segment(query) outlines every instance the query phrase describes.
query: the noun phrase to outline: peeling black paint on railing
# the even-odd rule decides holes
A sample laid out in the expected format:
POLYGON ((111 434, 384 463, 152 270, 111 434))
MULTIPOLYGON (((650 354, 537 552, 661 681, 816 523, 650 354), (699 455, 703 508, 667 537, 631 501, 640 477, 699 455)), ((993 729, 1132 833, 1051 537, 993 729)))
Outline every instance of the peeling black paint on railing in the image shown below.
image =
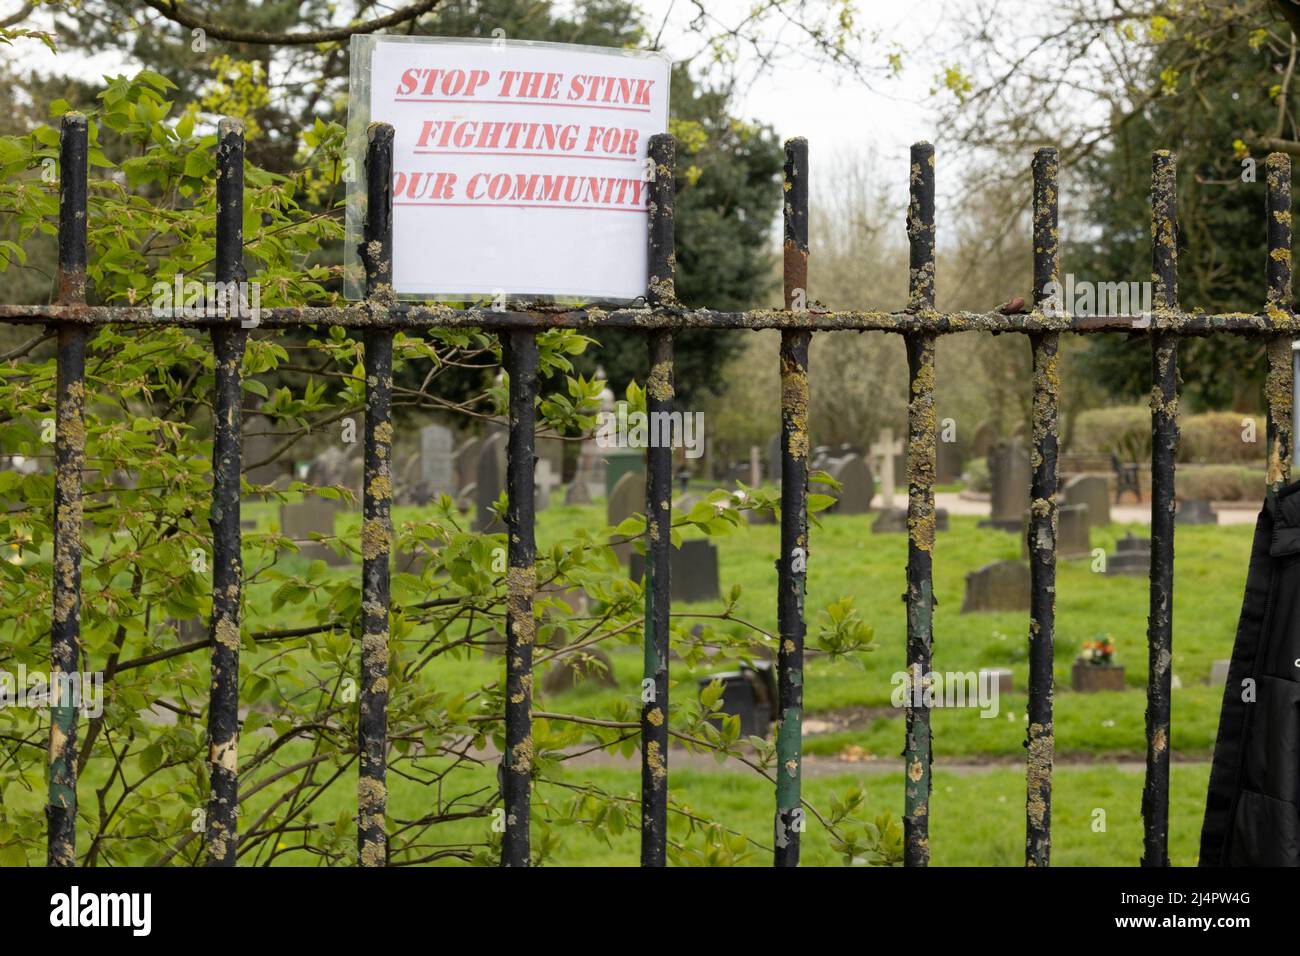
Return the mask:
POLYGON ((531 779, 534 760, 531 714, 535 628, 533 605, 536 582, 534 526, 535 404, 538 376, 538 351, 535 333, 520 330, 502 337, 503 358, 509 378, 509 432, 507 450, 507 569, 505 747, 501 765, 501 789, 505 813, 501 866, 521 867, 530 865, 530 835, 531 779))
MULTIPOLYGON (((51 654, 51 691, 47 817, 47 861, 50 866, 75 866, 76 860, 78 701, 62 699, 68 688, 59 677, 80 672, 80 627, 82 532, 82 474, 85 456, 85 365, 86 327, 64 323, 57 326, 57 358, 51 654)), ((85 115, 69 112, 63 116, 60 145, 59 298, 63 304, 84 303, 86 276, 88 125, 85 115)))
MULTIPOLYGON (((781 546, 778 561, 778 649, 777 770, 774 866, 798 866, 804 819, 801 800, 803 701, 806 584, 809 553, 808 528, 809 394, 808 365, 811 331, 782 330, 780 353, 781 416, 781 546)), ((785 309, 793 311, 808 307, 808 262, 809 166, 807 141, 798 137, 785 143, 784 191, 783 288, 785 309)))
MULTIPOLYGON (((364 333, 366 396, 364 447, 362 551, 362 638, 358 727, 359 776, 358 781, 358 859, 360 866, 381 866, 387 863, 386 809, 387 805, 386 768, 390 591, 391 509, 393 490, 392 448, 394 435, 391 414, 393 379, 393 330, 368 328, 364 333)), ((393 128, 387 124, 374 124, 369 130, 367 160, 367 208, 361 258, 365 266, 367 296, 381 301, 391 297, 392 222, 391 203, 393 128)))
MULTIPOLYGON (((209 631, 211 646, 211 675, 208 726, 210 792, 206 818, 206 853, 209 866, 234 866, 237 852, 238 770, 238 708, 242 573, 240 516, 242 367, 248 332, 237 317, 227 316, 222 324, 213 327, 214 369, 213 490, 210 519, 213 541, 212 564, 212 608, 209 631)), ((223 283, 244 282, 243 239, 244 132, 237 120, 222 119, 217 143, 216 221, 216 280, 223 283)))
MULTIPOLYGON (((1027 529, 1031 576, 1031 602, 1028 641, 1029 667, 1026 750, 1026 866, 1049 866, 1052 778, 1054 752, 1053 687, 1058 489, 1059 332, 1031 334, 1033 377, 1032 416, 1033 442, 1030 521, 1027 529)), ((1058 219, 1058 160, 1055 148, 1038 149, 1033 160, 1033 303, 1040 309, 1048 299, 1050 283, 1060 282, 1058 219)))
MULTIPOLYGON (((1150 600, 1148 626, 1148 683, 1145 722, 1147 749, 1142 807, 1144 826, 1143 866, 1167 866, 1171 710, 1173 583, 1175 516, 1175 459, 1178 441, 1177 410, 1177 336, 1160 330, 1152 336, 1152 424, 1150 600)), ((1152 165, 1152 210, 1153 306, 1156 315, 1177 305, 1177 260, 1176 157, 1167 150, 1156 151, 1152 165)))
MULTIPOLYGON (((644 661, 641 700, 641 866, 661 867, 666 865, 667 835, 669 714, 670 570, 672 507, 672 446, 654 442, 647 448, 644 598, 644 661)), ((653 306, 675 302, 675 151, 673 138, 659 134, 650 140, 649 157, 653 174, 647 184, 649 215, 647 243, 647 301, 653 306)), ((671 415, 674 408, 674 347, 672 330, 653 330, 648 337, 649 371, 646 390, 647 411, 652 418, 671 415)))
MULTIPOLYGON (((1291 160, 1288 154, 1272 153, 1266 159, 1267 281, 1267 309, 1281 311, 1289 308, 1292 296, 1292 241, 1291 160)), ((1292 335, 1271 336, 1267 341, 1268 372, 1265 389, 1268 418, 1267 485, 1275 491, 1289 481, 1294 438, 1293 431, 1294 370, 1292 356, 1292 335)))
MULTIPOLYGON (((924 688, 930 679, 933 644, 933 595, 932 558, 936 534, 935 491, 936 454, 935 383, 935 336, 924 332, 905 336, 909 372, 907 468, 908 482, 908 550, 905 601, 907 634, 906 657, 907 689, 924 688)), ((931 790, 932 742, 931 713, 923 695, 908 692, 905 712, 904 785, 904 865, 919 868, 929 864, 929 814, 931 790)), ((935 308, 935 149, 930 143, 918 143, 911 147, 909 171, 910 198, 907 221, 909 244, 909 308, 919 313, 935 308)))

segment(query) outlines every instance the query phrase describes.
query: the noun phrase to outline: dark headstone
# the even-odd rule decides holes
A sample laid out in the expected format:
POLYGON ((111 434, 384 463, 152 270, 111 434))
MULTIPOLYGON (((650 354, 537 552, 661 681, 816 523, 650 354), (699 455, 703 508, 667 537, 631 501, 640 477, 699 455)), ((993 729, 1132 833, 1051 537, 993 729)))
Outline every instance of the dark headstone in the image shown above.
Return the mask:
POLYGON ((1126 689, 1123 666, 1115 665, 1097 665, 1076 659, 1072 667, 1071 687, 1075 692, 1088 693, 1102 691, 1122 691, 1126 689))
MULTIPOLYGON (((643 474, 633 472, 624 474, 615 485, 606 501, 606 521, 609 526, 615 527, 634 514, 645 512, 645 479, 643 474)), ((633 541, 619 541, 612 546, 621 563, 626 563, 633 554, 633 541)))
POLYGON ((1218 515, 1213 510, 1209 501, 1202 499, 1178 499, 1175 517, 1175 524, 1193 525, 1218 524, 1218 515))
POLYGON ((838 501, 828 509, 838 514, 867 514, 871 508, 871 502, 875 494, 875 481, 870 467, 861 455, 850 453, 841 458, 828 462, 827 473, 841 484, 838 501))
POLYGON ((1146 575, 1150 572, 1151 550, 1150 539, 1134 537, 1131 533, 1117 541, 1115 553, 1107 558, 1106 567, 1106 574, 1139 575, 1146 575))
POLYGON ((1029 509, 1031 476, 1029 456, 1022 445, 1012 442, 997 445, 988 455, 988 461, 991 486, 991 514, 988 520, 980 522, 980 527, 992 527, 1008 531, 1020 531, 1023 526, 1023 515, 1029 509))
POLYGON ((1109 484, 1105 476, 1081 474, 1067 480, 1061 492, 1061 504, 1086 505, 1088 509, 1088 518, 1089 526, 1094 528, 1103 527, 1110 523, 1110 499, 1109 484))
POLYGON ((982 668, 978 673, 978 680, 979 686, 997 687, 999 696, 1013 693, 1013 674, 1011 670, 1006 668, 982 668))
POLYGON ((497 533, 505 530, 504 523, 494 515, 491 509, 506 487, 506 450, 508 439, 507 432, 496 430, 484 439, 478 457, 475 491, 476 516, 473 530, 480 532, 497 533))
POLYGON ((1028 611, 1030 606, 1031 579, 1028 565, 1020 561, 998 561, 966 574, 966 587, 961 614, 1003 611, 1028 611))
POLYGON ((625 474, 634 473, 644 474, 646 457, 644 449, 624 448, 599 448, 605 463, 605 484, 604 493, 607 498, 612 495, 614 487, 625 474))
MULTIPOLYGON (((683 541, 680 548, 670 548, 670 597, 673 603, 685 603, 718 600, 720 596, 720 580, 717 548, 709 541, 701 539, 683 541)), ((632 580, 640 581, 644 574, 645 556, 637 552, 631 552, 629 564, 629 575, 632 580)))
MULTIPOLYGON (((1058 505, 1056 552, 1059 559, 1083 558, 1091 555, 1088 506, 1083 504, 1058 505)), ((1022 526, 1026 533, 1022 537, 1022 556, 1026 558, 1030 556, 1028 536, 1030 514, 1026 512, 1025 519, 1026 524, 1022 526)))
POLYGON ((936 484, 950 484, 960 480, 964 465, 961 449, 957 442, 948 442, 940 440, 936 446, 936 484))
MULTIPOLYGON (((721 681, 723 690, 719 709, 721 713, 729 716, 738 715, 740 719, 740 734, 745 737, 752 736, 767 737, 774 719, 777 704, 775 683, 770 663, 756 661, 753 667, 743 666, 737 671, 718 674, 699 679, 699 686, 702 691, 714 680, 721 681)), ((721 725, 720 719, 713 719, 715 725, 721 725)))
POLYGON ((767 475, 769 481, 779 486, 782 474, 782 433, 778 430, 768 441, 766 447, 767 475))

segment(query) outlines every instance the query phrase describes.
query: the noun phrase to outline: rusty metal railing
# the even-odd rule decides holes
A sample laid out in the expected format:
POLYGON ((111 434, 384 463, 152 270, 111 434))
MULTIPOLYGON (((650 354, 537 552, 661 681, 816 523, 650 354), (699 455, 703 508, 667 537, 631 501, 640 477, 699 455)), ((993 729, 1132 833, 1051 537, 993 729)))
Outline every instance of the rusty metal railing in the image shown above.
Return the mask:
MULTIPOLYGON (((935 149, 926 143, 913 147, 909 179, 910 303, 904 311, 832 311, 808 305, 808 150, 801 138, 786 143, 784 195, 784 309, 732 312, 684 308, 674 293, 674 145, 668 136, 653 137, 646 306, 606 310, 541 307, 503 312, 401 303, 392 297, 391 127, 378 123, 369 130, 367 215, 364 240, 367 300, 345 307, 289 307, 261 310, 260 327, 336 325, 364 332, 366 380, 362 554, 363 599, 358 788, 358 864, 385 864, 387 676, 393 432, 391 417, 393 333, 404 328, 475 327, 500 332, 509 379, 507 628, 505 742, 499 783, 506 816, 501 865, 528 865, 532 762, 531 716, 535 570, 533 462, 539 331, 550 327, 641 329, 648 339, 648 410, 672 411, 674 332, 688 328, 781 330, 781 553, 777 563, 779 648, 775 866, 797 865, 802 824, 800 780, 805 597, 808 565, 809 345, 813 332, 878 330, 904 335, 909 363, 907 626, 906 664, 911 681, 923 680, 932 666, 936 337, 966 331, 1025 334, 1032 350, 1031 592, 1026 785, 1026 864, 1049 865, 1053 752, 1053 689, 1060 333, 1122 332, 1150 337, 1152 361, 1152 504, 1146 778, 1143 792, 1144 866, 1167 866, 1178 342, 1181 337, 1222 333, 1262 337, 1267 341, 1268 483, 1273 489, 1289 478, 1292 438, 1292 339, 1300 335, 1300 321, 1291 307, 1290 159, 1281 153, 1267 158, 1267 299, 1261 313, 1181 312, 1177 300, 1176 159, 1165 150, 1154 154, 1152 185, 1154 313, 1141 323, 1128 316, 1078 317, 1047 307, 1046 286, 1059 277, 1057 152, 1040 149, 1033 158, 1033 295, 1027 311, 940 312, 935 305, 935 149)), ((85 117, 69 112, 62 123, 58 303, 51 305, 0 305, 0 322, 54 325, 58 331, 51 680, 76 670, 80 651, 81 476, 84 463, 84 370, 87 330, 105 324, 209 327, 217 360, 211 525, 215 567, 210 637, 212 672, 208 720, 211 795, 206 827, 207 861, 233 866, 237 844, 238 656, 243 575, 240 558, 240 365, 248 333, 236 319, 219 316, 156 316, 149 308, 85 305, 87 130, 85 117)), ((648 449, 645 650, 642 717, 642 866, 666 863, 668 788, 668 655, 671 449, 648 449)), ((75 864, 77 716, 76 708, 56 699, 51 711, 47 862, 75 864)), ((905 864, 928 864, 932 747, 928 707, 908 703, 904 750, 905 864)), ((222 281, 243 280, 243 132, 226 120, 218 140, 216 275, 222 281)))

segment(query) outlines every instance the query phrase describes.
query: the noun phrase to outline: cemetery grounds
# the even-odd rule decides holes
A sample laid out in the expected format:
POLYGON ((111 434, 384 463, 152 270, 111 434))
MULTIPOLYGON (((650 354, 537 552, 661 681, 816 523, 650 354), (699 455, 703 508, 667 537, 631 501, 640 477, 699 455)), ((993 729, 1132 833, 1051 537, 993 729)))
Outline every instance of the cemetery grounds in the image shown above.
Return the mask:
MULTIPOLYGON (((1055 674, 1056 760, 1052 809, 1054 866, 1134 865, 1141 857, 1148 578, 1094 573, 1091 558, 1058 562, 1055 674), (1116 643, 1116 662, 1126 668, 1126 691, 1085 694, 1070 691, 1070 668, 1083 642, 1109 635, 1116 643)), ((990 562, 1020 558, 1020 535, 977 527, 978 517, 952 515, 950 531, 939 534, 934 555, 936 673, 1010 668, 1015 689, 1000 696, 997 716, 983 718, 976 706, 933 710, 934 767, 930 822, 933 865, 1022 866, 1025 811, 1024 755, 1028 614, 1010 613, 960 614, 966 574, 990 562)), ((888 813, 901 827, 903 710, 889 699, 905 660, 904 575, 907 535, 869 533, 875 515, 820 515, 812 532, 807 603, 808 647, 813 649, 826 605, 847 596, 874 631, 874 650, 835 661, 812 650, 805 668, 804 798, 820 810, 854 784, 865 792, 862 818, 888 813)), ((1254 526, 1243 524, 1178 528, 1176 567, 1170 857, 1174 865, 1194 865, 1222 691, 1208 684, 1213 660, 1230 656, 1254 526)), ((773 805, 771 783, 741 763, 674 748, 669 757, 672 799, 732 830, 725 860, 769 866, 773 805)), ((674 626, 700 623, 741 634, 747 625, 775 634, 778 524, 744 524, 713 539, 719 550, 722 594, 740 587, 733 620, 718 620, 724 602, 673 606, 674 626)), ((636 709, 643 661, 640 647, 607 643, 619 686, 604 689, 592 681, 558 695, 542 695, 539 675, 534 708, 580 715, 607 714, 614 700, 636 709)), ((566 865, 636 865, 637 832, 616 828, 599 836, 583 827, 560 827, 547 861, 566 865)), ((640 779, 634 740, 622 756, 606 754, 565 762, 563 776, 636 801, 640 779)), ((474 649, 463 656, 445 655, 428 672, 442 694, 469 693, 501 677, 502 658, 474 649)), ((578 506, 556 504, 538 514, 538 550, 604 523, 604 501, 578 506)), ((395 775, 390 781, 390 813, 416 819, 429 800, 425 787, 395 775)), ((346 774, 320 799, 316 817, 351 819, 355 782, 346 774)), ((804 865, 842 865, 816 818, 809 818, 803 846, 804 865)), ((673 701, 698 694, 697 680, 712 671, 673 660, 673 701)), ((289 554, 280 569, 324 578, 355 576, 356 567, 330 567, 289 554)), ((1129 531, 1145 537, 1146 526, 1114 524, 1092 531, 1092 546, 1113 555, 1115 541, 1129 531)), ((270 608, 267 586, 252 583, 247 600, 267 628, 286 625, 270 608)), ((545 812, 568 797, 563 785, 541 782, 533 802, 545 812)), ((474 819, 438 825, 448 839, 473 839, 486 822, 474 819)), ((275 506, 249 501, 244 515, 266 531, 275 519, 275 506)), ((494 761, 486 758, 477 775, 463 774, 465 786, 495 786, 494 761)), ((360 514, 342 512, 335 533, 354 535, 360 514)), ((424 509, 396 507, 393 522, 421 521, 424 509)))

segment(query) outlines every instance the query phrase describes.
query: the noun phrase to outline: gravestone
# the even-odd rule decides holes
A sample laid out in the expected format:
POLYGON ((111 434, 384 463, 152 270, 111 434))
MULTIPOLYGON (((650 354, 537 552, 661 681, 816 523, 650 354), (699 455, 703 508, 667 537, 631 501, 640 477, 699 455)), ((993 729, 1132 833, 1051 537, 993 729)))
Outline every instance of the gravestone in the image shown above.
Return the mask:
POLYGON ((274 434, 277 426, 264 415, 253 415, 244 420, 242 427, 242 450, 243 478, 251 484, 270 485, 278 480, 291 478, 291 463, 284 454, 278 460, 265 462, 266 458, 274 454, 281 439, 274 434))
POLYGON ((614 487, 625 474, 640 474, 644 483, 645 462, 646 460, 645 449, 616 448, 599 448, 605 463, 605 487, 602 492, 607 497, 612 495, 614 487))
POLYGON ((1218 523, 1218 515, 1213 510, 1209 501, 1204 499, 1178 499, 1174 523, 1184 525, 1209 525, 1218 523))
POLYGON ((566 494, 566 504, 585 504, 605 495, 607 465, 602 450, 594 439, 588 438, 581 443, 575 474, 566 494))
POLYGON ((338 567, 352 564, 348 556, 337 554, 332 548, 318 541, 310 540, 312 533, 328 536, 335 535, 335 518, 339 508, 338 503, 332 500, 314 497, 310 497, 301 502, 282 504, 280 510, 280 529, 284 536, 294 539, 297 544, 299 556, 307 560, 322 560, 329 566, 338 567))
POLYGON ((1086 505, 1088 509, 1088 521, 1090 527, 1104 527, 1110 523, 1110 509, 1109 484, 1105 476, 1081 474, 1067 480, 1061 492, 1061 500, 1063 504, 1076 505, 1086 505))
POLYGON ((420 429, 420 468, 419 481, 422 486, 422 497, 427 502, 442 494, 454 495, 460 486, 456 483, 455 462, 453 448, 453 435, 451 429, 439 424, 432 424, 420 429))
MULTIPOLYGON (((702 692, 714 680, 721 682, 723 690, 719 703, 719 711, 723 715, 740 717, 740 736, 767 737, 776 714, 777 702, 775 681, 770 662, 755 662, 753 667, 743 666, 737 671, 722 673, 699 679, 698 686, 702 692)), ((721 718, 712 718, 711 723, 720 727, 721 718)))
POLYGON ((760 487, 764 479, 761 458, 761 451, 759 446, 755 445, 750 447, 749 470, 749 474, 747 480, 747 484, 752 488, 756 488, 760 487))
POLYGON ((881 431, 878 441, 870 448, 871 462, 875 474, 880 475, 881 511, 891 511, 894 507, 894 498, 897 476, 897 469, 903 453, 903 441, 894 439, 892 429, 887 428, 881 431))
POLYGON ((549 507, 551 493, 561 485, 560 473, 554 469, 551 460, 543 458, 538 460, 535 466, 534 482, 535 486, 535 510, 540 511, 549 507))
POLYGON ((505 490, 507 457, 506 452, 508 437, 505 431, 498 430, 484 438, 478 458, 474 497, 476 509, 474 530, 478 532, 497 533, 505 530, 504 522, 493 514, 491 507, 505 490))
POLYGON ((569 505, 586 505, 592 502, 589 484, 583 477, 580 463, 574 479, 565 489, 564 504, 569 505))
MULTIPOLYGON (((670 598, 673 603, 703 602, 720 599, 720 580, 717 548, 712 542, 700 539, 683 541, 680 547, 670 548, 670 598)), ((631 552, 629 564, 629 578, 640 582, 644 574, 645 556, 637 552, 631 552)))
POLYGON ((1020 531, 1023 526, 1023 516, 1030 506, 1030 490, 1031 474, 1029 457, 1022 445, 1013 442, 999 444, 988 454, 988 461, 992 492, 990 518, 979 523, 979 527, 991 527, 1007 531, 1020 531))
POLYGON ((355 510, 359 508, 361 503, 364 466, 361 454, 361 442, 342 446, 331 446, 323 450, 309 465, 306 474, 306 482, 320 487, 329 486, 350 491, 354 499, 350 502, 339 500, 339 506, 355 510))
POLYGON ((825 469, 829 475, 841 484, 838 501, 828 509, 838 514, 864 514, 870 511, 875 488, 875 483, 871 469, 863 458, 856 454, 849 454, 844 457, 828 461, 825 469))
MULTIPOLYGON (((635 473, 627 473, 620 478, 606 502, 606 522, 613 528, 632 515, 645 512, 645 476, 635 473)), ((629 540, 616 543, 611 546, 621 563, 626 563, 633 554, 633 542, 629 540)))
MULTIPOLYGON (((1089 557, 1091 553, 1089 533, 1089 523, 1088 506, 1082 504, 1058 505, 1056 551, 1058 559, 1069 559, 1089 557)), ((1027 512, 1025 516, 1024 534, 1022 536, 1022 557, 1026 558, 1030 556, 1028 536, 1031 526, 1031 515, 1027 512)))
POLYGON ((998 429, 991 422, 986 422, 977 427, 972 438, 970 452, 972 458, 982 458, 987 456, 999 442, 999 436, 998 429))
POLYGON ((767 480, 779 486, 782 479, 782 431, 777 431, 768 441, 766 446, 767 474, 767 480))
POLYGON ((1117 540, 1115 553, 1106 561, 1106 574, 1147 575, 1150 569, 1151 553, 1150 539, 1136 537, 1130 533, 1123 538, 1117 540))
POLYGON ((978 686, 997 687, 997 692, 999 696, 1013 693, 1013 674, 1011 670, 1006 668, 981 668, 977 675, 978 686))
POLYGON ((1003 611, 1028 611, 1030 607, 1031 579, 1029 565, 1020 561, 997 561, 989 564, 967 574, 965 594, 961 614, 1003 611))
POLYGON ((957 442, 948 442, 940 440, 936 445, 936 484, 950 484, 960 480, 964 465, 961 449, 957 442))
POLYGON ((455 474, 455 485, 457 490, 463 489, 466 485, 476 482, 478 461, 483 439, 479 437, 470 437, 463 442, 453 451, 453 466, 455 474))
POLYGON ((1217 689, 1225 686, 1228 680, 1230 667, 1231 663, 1230 659, 1219 659, 1214 661, 1213 660, 1209 683, 1212 687, 1217 689))
POLYGON ((547 462, 558 483, 563 483, 566 456, 565 451, 567 442, 561 437, 549 431, 547 433, 537 435, 535 441, 535 453, 539 463, 543 461, 547 462))

